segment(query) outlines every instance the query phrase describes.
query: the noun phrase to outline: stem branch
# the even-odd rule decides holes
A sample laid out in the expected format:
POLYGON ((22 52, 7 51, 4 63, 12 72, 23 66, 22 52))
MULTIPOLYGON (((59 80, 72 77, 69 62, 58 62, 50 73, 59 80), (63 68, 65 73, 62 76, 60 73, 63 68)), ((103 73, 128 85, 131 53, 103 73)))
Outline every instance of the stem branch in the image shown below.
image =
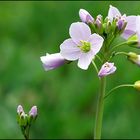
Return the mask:
POLYGON ((113 46, 111 50, 113 50, 121 46, 126 45, 127 42, 123 42, 115 46, 113 46))
POLYGON ((97 75, 99 71, 93 59, 92 62, 92 63, 97 73, 97 75))
POLYGON ((133 87, 135 85, 131 84, 123 84, 125 85, 120 85, 113 88, 105 95, 104 99, 105 99, 115 90, 122 87, 133 87))

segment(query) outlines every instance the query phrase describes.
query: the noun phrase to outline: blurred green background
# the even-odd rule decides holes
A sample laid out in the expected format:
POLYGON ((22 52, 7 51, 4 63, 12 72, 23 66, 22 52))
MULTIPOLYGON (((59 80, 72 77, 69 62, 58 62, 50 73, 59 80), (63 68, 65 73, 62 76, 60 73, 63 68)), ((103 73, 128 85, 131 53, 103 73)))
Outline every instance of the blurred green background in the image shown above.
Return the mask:
MULTIPOLYGON (((0 138, 23 138, 16 120, 16 109, 19 103, 22 105, 27 113, 33 105, 38 105, 38 117, 31 130, 31 138, 92 138, 94 125, 96 106, 97 96, 99 88, 99 82, 95 71, 92 64, 86 72, 78 68, 76 62, 61 67, 55 70, 45 72, 39 57, 46 54, 46 52, 51 53, 59 52, 59 46, 65 39, 69 38, 68 28, 72 22, 80 21, 78 14, 80 8, 83 8, 89 11, 94 17, 101 13, 104 17, 107 15, 108 9, 110 4, 117 7, 122 13, 126 13, 128 15, 136 15, 140 14, 140 2, 132 1, 104 1, 96 1, 90 2, 86 1, 68 2, 61 1, 61 2, 54 1, 34 2, 0 2, 0 138)), ((110 96, 105 102, 105 108, 102 134, 102 138, 140 138, 140 93, 131 88, 123 88, 114 92, 114 95, 110 96)), ((140 68, 127 61, 124 56, 115 57, 114 61, 118 71, 113 75, 108 77, 107 91, 118 84, 127 83, 132 83, 140 79, 140 68)), ((128 46, 124 47, 126 51, 133 50, 128 46)), ((140 53, 136 48, 135 52, 140 53)))

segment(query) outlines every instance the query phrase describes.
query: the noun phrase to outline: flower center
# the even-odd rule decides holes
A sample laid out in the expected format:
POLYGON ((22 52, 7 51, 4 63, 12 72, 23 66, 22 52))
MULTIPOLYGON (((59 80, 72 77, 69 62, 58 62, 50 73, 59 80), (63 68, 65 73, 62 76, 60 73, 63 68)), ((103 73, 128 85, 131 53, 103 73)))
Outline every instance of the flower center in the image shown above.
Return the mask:
POLYGON ((84 52, 89 52, 91 47, 90 43, 85 41, 81 41, 81 44, 83 45, 79 46, 78 47, 84 52))

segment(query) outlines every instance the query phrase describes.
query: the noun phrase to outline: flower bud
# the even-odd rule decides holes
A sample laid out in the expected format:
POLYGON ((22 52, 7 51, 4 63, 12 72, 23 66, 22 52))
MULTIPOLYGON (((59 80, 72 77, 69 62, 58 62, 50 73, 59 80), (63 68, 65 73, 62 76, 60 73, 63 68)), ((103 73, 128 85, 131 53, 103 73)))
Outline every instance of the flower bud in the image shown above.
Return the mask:
POLYGON ((125 21, 121 19, 120 18, 117 22, 117 24, 118 30, 122 30, 124 27, 125 25, 126 27, 126 21, 125 21))
POLYGON ((110 20, 108 20, 104 27, 104 30, 106 34, 110 33, 112 30, 112 26, 110 20))
POLYGON ((104 23, 108 23, 106 22, 110 21, 109 17, 107 17, 104 19, 104 23))
POLYGON ((43 64, 43 66, 46 71, 57 68, 58 67, 59 67, 65 63, 65 59, 59 54, 61 53, 57 53, 53 54, 46 54, 46 56, 44 56, 40 57, 41 60, 43 64))
POLYGON ((116 70, 116 66, 115 68, 114 63, 111 63, 107 62, 103 64, 98 74, 99 77, 103 77, 111 74, 115 72, 116 70))
POLYGON ((103 33, 103 27, 101 21, 98 19, 96 19, 95 24, 95 29, 96 33, 101 34, 103 33))
POLYGON ((21 115, 24 111, 22 106, 20 105, 18 105, 17 110, 18 115, 21 115))
POLYGON ((103 18, 102 15, 99 14, 97 17, 97 19, 101 21, 102 22, 103 22, 103 18))
POLYGON ((138 82, 137 80, 134 84, 134 88, 138 90, 139 92, 140 90, 140 79, 138 82))
POLYGON ((84 9, 80 9, 79 11, 79 15, 82 22, 89 23, 93 23, 94 22, 94 18, 84 9))
POLYGON ((21 114, 18 122, 20 126, 27 126, 28 120, 28 115, 23 112, 21 114))
POLYGON ((36 118, 37 114, 37 106, 33 106, 29 112, 29 116, 33 116, 31 117, 36 118))
POLYGON ((100 28, 101 28, 102 23, 101 22, 98 18, 97 18, 95 22, 95 23, 99 29, 100 28))
POLYGON ((128 60, 129 60, 133 63, 138 65, 139 67, 140 65, 140 55, 137 55, 137 54, 133 52, 129 52, 128 55, 128 60))

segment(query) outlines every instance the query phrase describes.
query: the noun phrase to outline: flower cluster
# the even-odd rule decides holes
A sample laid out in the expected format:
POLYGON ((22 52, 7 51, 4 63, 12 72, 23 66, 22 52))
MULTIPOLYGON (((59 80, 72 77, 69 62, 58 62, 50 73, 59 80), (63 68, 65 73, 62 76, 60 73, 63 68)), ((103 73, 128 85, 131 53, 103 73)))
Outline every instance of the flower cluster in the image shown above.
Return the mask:
MULTIPOLYGON (((84 70, 87 70, 92 61, 94 61, 97 55, 99 58, 98 54, 103 54, 105 59, 101 58, 103 61, 101 68, 98 74, 99 77, 105 76, 114 73, 116 70, 116 66, 114 66, 114 63, 110 62, 110 58, 116 55, 113 55, 113 51, 110 50, 114 48, 111 45, 111 44, 117 36, 120 36, 126 40, 125 44, 132 46, 136 46, 139 47, 140 37, 140 27, 139 29, 140 21, 140 16, 133 16, 135 15, 126 16, 126 14, 121 14, 119 10, 111 5, 110 5, 108 13, 108 15, 104 20, 102 15, 98 15, 95 19, 92 15, 84 9, 80 9, 79 12, 79 16, 82 22, 76 22, 71 24, 69 30, 69 32, 70 38, 66 39, 60 46, 60 53, 50 54, 47 53, 47 55, 40 58, 43 64, 43 66, 46 71, 57 68, 58 67, 67 63, 78 60, 78 67, 84 70), (105 56, 105 52, 110 52, 111 52, 106 55, 105 56)), ((137 58, 133 59, 132 59, 129 54, 128 58, 133 62, 139 65, 140 63, 139 54, 137 58)))
POLYGON ((82 22, 76 22, 71 24, 69 30, 69 38, 64 41, 60 46, 60 52, 53 54, 48 54, 40 58, 46 71, 56 68, 64 64, 68 64, 69 62, 78 61, 78 67, 84 70, 88 69, 91 63, 92 63, 96 70, 101 84, 100 89, 97 106, 95 126, 94 139, 101 139, 101 132, 102 122, 104 103, 104 99, 110 95, 113 91, 121 87, 132 87, 140 91, 140 81, 137 81, 133 84, 127 84, 119 85, 113 88, 108 92, 106 94, 106 79, 105 77, 109 75, 114 73, 117 69, 117 68, 112 60, 112 58, 121 54, 127 56, 127 60, 131 61, 131 62, 140 66, 140 55, 134 52, 118 52, 118 48, 122 46, 127 46, 134 47, 138 49, 140 48, 140 16, 136 16, 132 15, 128 16, 126 14, 122 14, 115 6, 110 5, 109 9, 108 14, 104 19, 102 15, 98 15, 94 18, 89 12, 84 9, 79 9, 79 16, 82 22), (122 37, 123 42, 116 44, 114 43, 116 38, 122 37), (95 62, 98 62, 99 59, 99 63, 98 66, 100 67, 99 71, 95 62))
POLYGON ((17 121, 25 138, 28 139, 29 137, 29 131, 32 124, 36 119, 37 117, 37 107, 35 106, 32 107, 28 114, 25 113, 22 106, 20 105, 18 105, 17 110, 17 121))

